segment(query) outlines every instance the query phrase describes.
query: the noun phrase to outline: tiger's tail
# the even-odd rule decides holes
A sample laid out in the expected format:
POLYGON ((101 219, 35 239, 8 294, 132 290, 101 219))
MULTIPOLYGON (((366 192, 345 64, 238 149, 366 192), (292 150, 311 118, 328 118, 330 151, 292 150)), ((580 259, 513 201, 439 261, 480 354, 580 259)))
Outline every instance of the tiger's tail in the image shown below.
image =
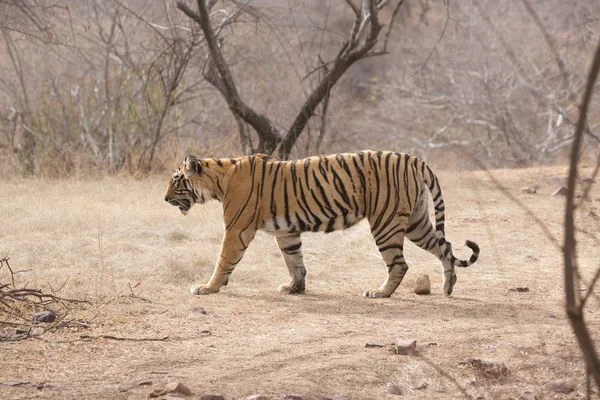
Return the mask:
POLYGON ((470 240, 466 240, 466 245, 472 250, 472 254, 469 260, 462 260, 457 258, 453 255, 451 243, 445 239, 445 207, 441 190, 437 177, 426 163, 421 160, 421 174, 431 193, 433 200, 435 213, 436 227, 436 234, 438 238, 438 243, 445 257, 449 260, 452 265, 459 267, 468 267, 478 260, 480 250, 478 245, 474 242, 470 240))

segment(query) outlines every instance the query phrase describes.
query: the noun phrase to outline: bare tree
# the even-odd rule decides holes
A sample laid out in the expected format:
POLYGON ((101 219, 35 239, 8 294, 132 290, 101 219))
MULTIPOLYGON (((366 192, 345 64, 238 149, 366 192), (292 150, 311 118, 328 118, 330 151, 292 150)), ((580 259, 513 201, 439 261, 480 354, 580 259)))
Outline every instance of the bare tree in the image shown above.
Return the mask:
MULTIPOLYGON (((233 76, 223 53, 219 38, 213 27, 210 16, 210 7, 215 4, 214 0, 208 4, 205 0, 197 0, 197 12, 180 0, 176 6, 199 25, 205 37, 210 53, 208 79, 224 97, 232 114, 250 125, 259 136, 259 143, 256 150, 260 152, 273 153, 277 151, 280 158, 287 159, 301 134, 323 100, 328 97, 331 90, 348 69, 357 61, 366 58, 386 54, 388 41, 394 20, 404 0, 398 1, 388 22, 388 28, 384 35, 380 48, 376 48, 383 26, 379 20, 379 12, 389 1, 364 0, 360 7, 351 0, 345 1, 355 15, 355 20, 348 36, 338 52, 334 60, 323 64, 322 68, 327 67, 327 72, 321 75, 320 80, 308 95, 286 133, 282 134, 271 120, 248 105, 240 96, 233 76)), ((224 20, 232 20, 248 7, 247 0, 236 4, 234 10, 229 12, 224 20)), ((242 130, 245 124, 238 124, 242 130)), ((241 137, 246 135, 241 131, 241 137)))
MULTIPOLYGON (((600 267, 598 267, 592 279, 586 286, 586 295, 581 295, 577 288, 583 283, 580 271, 578 270, 575 233, 575 211, 578 206, 575 202, 575 190, 577 185, 578 167, 583 136, 586 130, 588 111, 600 69, 600 43, 596 48, 580 108, 580 113, 571 149, 565 220, 565 235, 563 251, 564 255, 564 279, 566 299, 566 311, 583 354, 588 374, 592 376, 598 389, 600 390, 600 359, 594 343, 594 339, 585 321, 585 308, 590 297, 594 295, 594 289, 600 278, 600 267)), ((583 192, 582 201, 586 201, 592 182, 589 182, 583 192)), ((600 156, 592 176, 592 181, 595 179, 600 169, 600 156)))

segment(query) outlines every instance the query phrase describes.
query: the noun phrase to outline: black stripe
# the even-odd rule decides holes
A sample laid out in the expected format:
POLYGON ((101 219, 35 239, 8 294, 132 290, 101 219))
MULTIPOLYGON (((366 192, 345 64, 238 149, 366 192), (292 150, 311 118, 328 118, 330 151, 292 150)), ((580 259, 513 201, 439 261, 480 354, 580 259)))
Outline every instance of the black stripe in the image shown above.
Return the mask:
POLYGON ((393 244, 388 246, 380 247, 378 248, 381 253, 387 250, 393 249, 397 249, 401 251, 403 251, 403 245, 399 244, 393 244))

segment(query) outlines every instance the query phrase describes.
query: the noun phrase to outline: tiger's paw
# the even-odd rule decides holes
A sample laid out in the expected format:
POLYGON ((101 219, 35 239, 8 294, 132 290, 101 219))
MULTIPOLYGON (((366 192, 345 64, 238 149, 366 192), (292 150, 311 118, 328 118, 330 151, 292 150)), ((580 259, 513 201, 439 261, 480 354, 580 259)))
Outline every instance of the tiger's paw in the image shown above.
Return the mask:
POLYGON ((291 284, 282 284, 278 287, 278 291, 283 294, 292 295, 299 294, 303 294, 305 293, 305 289, 304 285, 296 285, 289 283, 291 284))
POLYGON ((452 274, 451 278, 446 280, 445 281, 443 285, 443 292, 446 296, 450 296, 453 292, 453 288, 457 280, 457 276, 456 274, 452 274))
POLYGON ((207 285, 194 285, 190 288, 190 292, 194 295, 205 295, 209 294, 218 293, 220 289, 218 288, 214 288, 207 285))
POLYGON ((391 294, 387 294, 382 291, 378 289, 374 289, 370 290, 366 290, 362 295, 366 298, 386 298, 391 296, 391 294))

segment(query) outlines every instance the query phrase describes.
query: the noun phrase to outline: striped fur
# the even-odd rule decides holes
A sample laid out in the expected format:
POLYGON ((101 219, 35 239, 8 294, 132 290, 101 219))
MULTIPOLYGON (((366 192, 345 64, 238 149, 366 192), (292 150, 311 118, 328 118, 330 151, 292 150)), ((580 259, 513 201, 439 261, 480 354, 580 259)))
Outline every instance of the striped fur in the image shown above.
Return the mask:
POLYGON ((223 203, 225 232, 217 265, 208 284, 192 286, 191 292, 195 294, 215 293, 228 283, 229 277, 258 230, 263 230, 275 236, 290 274, 291 282, 280 286, 280 291, 286 293, 304 293, 306 269, 303 262, 301 236, 303 232, 328 232, 351 227, 364 218, 368 220, 375 241, 388 269, 387 280, 378 288, 365 291, 364 297, 389 297, 401 282, 408 268, 403 253, 404 237, 439 258, 443 266, 443 290, 446 295, 451 295, 456 280, 455 267, 467 267, 477 260, 479 253, 478 245, 470 240, 465 243, 473 251, 469 260, 459 260, 453 255, 451 244, 445 239, 444 222, 444 203, 437 177, 423 161, 407 154, 388 152, 362 151, 362 152, 313 157, 295 161, 280 161, 261 154, 231 159, 198 159, 190 156, 171 177, 165 199, 185 214, 193 204, 215 199, 223 203), (428 192, 432 195, 435 211, 435 229, 428 215, 428 192))

